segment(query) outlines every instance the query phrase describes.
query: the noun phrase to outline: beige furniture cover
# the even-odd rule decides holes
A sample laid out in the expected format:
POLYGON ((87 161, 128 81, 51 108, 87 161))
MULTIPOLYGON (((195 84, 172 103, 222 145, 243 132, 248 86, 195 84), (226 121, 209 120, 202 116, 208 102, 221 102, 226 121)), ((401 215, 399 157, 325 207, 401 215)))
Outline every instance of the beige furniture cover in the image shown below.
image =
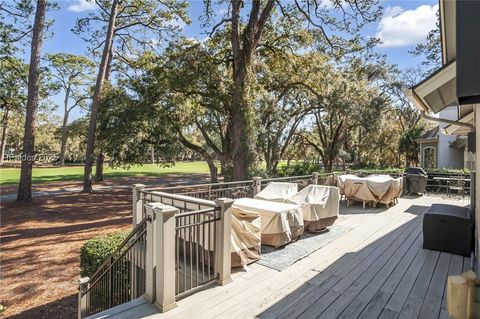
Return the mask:
POLYGON ((310 185, 287 200, 288 203, 296 204, 302 206, 304 226, 305 231, 318 231, 332 225, 338 217, 339 209, 339 190, 337 187, 316 185, 310 185))
POLYGON ((254 196, 255 199, 272 201, 279 202, 284 202, 290 197, 294 195, 298 192, 298 186, 296 183, 274 182, 270 182, 263 190, 254 196))
POLYGON ((301 206, 276 202, 247 198, 242 198, 234 201, 232 208, 232 214, 243 214, 248 213, 252 214, 257 213, 261 219, 261 243, 269 246, 279 247, 299 238, 303 233, 304 228, 302 211, 301 206))
POLYGON ((232 267, 245 266, 255 261, 260 259, 261 253, 261 220, 260 216, 257 212, 245 211, 233 209, 232 212, 232 226, 231 239, 232 248, 231 261, 232 267))
POLYGON ((341 186, 345 195, 348 199, 352 199, 360 201, 369 202, 389 204, 401 195, 403 184, 402 185, 403 179, 399 178, 395 179, 388 175, 373 175, 363 178, 358 177, 356 176, 348 175, 339 177, 339 186, 341 186))

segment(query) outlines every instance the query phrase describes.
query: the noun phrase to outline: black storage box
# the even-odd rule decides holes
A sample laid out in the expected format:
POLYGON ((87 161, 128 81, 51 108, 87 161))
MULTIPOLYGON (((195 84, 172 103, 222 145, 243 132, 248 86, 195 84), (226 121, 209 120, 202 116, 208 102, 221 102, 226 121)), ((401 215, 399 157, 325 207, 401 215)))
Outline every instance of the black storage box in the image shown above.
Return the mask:
POLYGON ((464 256, 470 257, 473 247, 473 231, 474 227, 469 208, 459 206, 443 204, 433 204, 427 213, 425 213, 423 220, 423 248, 441 251, 464 256))

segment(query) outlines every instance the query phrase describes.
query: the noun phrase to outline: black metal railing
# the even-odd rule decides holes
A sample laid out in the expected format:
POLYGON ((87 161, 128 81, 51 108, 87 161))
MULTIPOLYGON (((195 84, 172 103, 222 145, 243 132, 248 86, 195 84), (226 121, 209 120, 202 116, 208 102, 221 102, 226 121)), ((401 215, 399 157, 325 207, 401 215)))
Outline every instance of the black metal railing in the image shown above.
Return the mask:
POLYGON ((150 188, 146 190, 151 191, 156 190, 173 194, 177 194, 208 200, 214 200, 222 197, 227 198, 235 199, 247 197, 253 197, 253 179, 248 181, 225 182, 219 183, 205 184, 201 184, 185 186, 181 186, 161 188, 150 188))
POLYGON ((447 193, 457 192, 454 190, 460 188, 464 194, 470 193, 471 181, 470 174, 462 173, 455 174, 449 173, 432 173, 428 172, 427 175, 427 184, 426 191, 432 193, 447 193))
POLYGON ((157 202, 174 207, 178 209, 180 213, 196 211, 217 206, 214 202, 209 200, 204 200, 200 198, 182 194, 173 194, 161 191, 149 190, 142 190, 140 194, 142 202, 143 211, 142 216, 146 216, 145 204, 151 202, 157 202))
POLYGON ((148 218, 144 218, 114 252, 108 257, 91 277, 87 283, 87 288, 81 297, 85 299, 86 308, 85 315, 89 316, 127 302, 139 297, 145 293, 146 281, 145 273, 146 259, 146 239, 148 218))
POLYGON ((186 295, 193 293, 194 291, 211 282, 217 278, 216 258, 215 258, 217 250, 216 235, 217 222, 221 220, 221 212, 219 207, 213 207, 211 208, 189 212, 180 213, 176 215, 175 269, 176 291, 177 298, 181 298, 186 295))
POLYGON ((217 247, 216 236, 218 224, 221 220, 221 209, 215 202, 196 197, 192 197, 187 195, 170 193, 152 190, 142 190, 140 195, 144 205, 149 202, 157 202, 177 208, 179 212, 175 214, 175 290, 177 298, 181 298, 186 295, 190 294, 207 284, 217 279, 216 258, 217 247))

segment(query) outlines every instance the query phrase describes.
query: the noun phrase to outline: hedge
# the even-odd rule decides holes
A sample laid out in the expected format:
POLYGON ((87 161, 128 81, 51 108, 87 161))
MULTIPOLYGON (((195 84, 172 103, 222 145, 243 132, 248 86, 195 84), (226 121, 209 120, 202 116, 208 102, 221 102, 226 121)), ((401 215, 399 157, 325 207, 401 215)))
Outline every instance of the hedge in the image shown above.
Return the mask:
POLYGON ((80 254, 80 273, 82 277, 91 276, 98 268, 109 255, 114 252, 117 247, 125 240, 129 233, 124 231, 95 237, 89 240, 81 247, 80 254))

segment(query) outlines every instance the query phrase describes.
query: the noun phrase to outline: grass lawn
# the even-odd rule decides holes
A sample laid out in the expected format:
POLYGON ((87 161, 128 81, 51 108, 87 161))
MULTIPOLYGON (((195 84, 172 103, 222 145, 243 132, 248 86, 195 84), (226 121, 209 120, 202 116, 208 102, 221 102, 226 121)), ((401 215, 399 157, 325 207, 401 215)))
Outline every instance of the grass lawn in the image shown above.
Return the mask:
MULTIPOLYGON (((206 162, 200 161, 194 162, 177 162, 173 167, 163 167, 153 164, 146 164, 142 166, 133 166, 128 169, 124 168, 120 168, 112 169, 105 166, 104 175, 106 179, 137 176, 157 176, 167 174, 182 174, 205 173, 209 173, 208 167, 206 162)), ((83 178, 83 166, 78 166, 70 167, 37 168, 33 168, 33 175, 32 179, 34 184, 58 181, 81 181, 83 178)), ((14 184, 18 183, 20 172, 20 168, 2 168, 0 171, 0 185, 10 184, 14 184)), ((93 172, 96 171, 94 167, 93 172)))

